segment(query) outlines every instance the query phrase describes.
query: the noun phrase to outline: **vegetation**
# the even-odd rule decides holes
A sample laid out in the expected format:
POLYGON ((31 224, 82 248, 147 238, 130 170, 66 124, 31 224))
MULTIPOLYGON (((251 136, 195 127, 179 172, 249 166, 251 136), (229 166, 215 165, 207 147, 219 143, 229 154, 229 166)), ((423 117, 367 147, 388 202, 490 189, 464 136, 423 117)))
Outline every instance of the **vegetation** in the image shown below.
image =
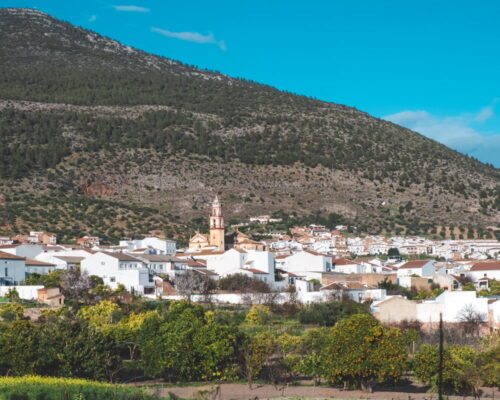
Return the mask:
POLYGON ((34 376, 24 376, 22 377, 0 377, 0 400, 13 400, 17 399, 30 400, 36 400, 40 399, 51 400, 58 400, 63 398, 80 399, 108 400, 145 400, 154 398, 137 389, 79 379, 58 378, 34 376))

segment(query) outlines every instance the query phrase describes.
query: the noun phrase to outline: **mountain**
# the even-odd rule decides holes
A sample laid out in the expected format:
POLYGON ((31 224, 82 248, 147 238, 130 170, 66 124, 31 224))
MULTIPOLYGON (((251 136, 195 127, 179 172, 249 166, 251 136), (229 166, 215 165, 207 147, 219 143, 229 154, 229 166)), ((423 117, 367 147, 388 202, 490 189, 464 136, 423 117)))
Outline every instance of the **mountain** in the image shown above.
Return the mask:
POLYGON ((146 53, 59 20, 36 10, 4 8, 0 10, 0 191, 5 194, 1 216, 5 231, 42 229, 60 232, 64 239, 82 233, 97 234, 109 239, 156 229, 174 235, 199 226, 215 193, 220 193, 228 219, 236 221, 255 214, 272 213, 295 216, 294 221, 322 221, 348 224, 362 232, 438 234, 453 227, 459 235, 491 236, 500 222, 500 171, 405 128, 371 116, 356 109, 292 94, 253 82, 233 78, 146 53))

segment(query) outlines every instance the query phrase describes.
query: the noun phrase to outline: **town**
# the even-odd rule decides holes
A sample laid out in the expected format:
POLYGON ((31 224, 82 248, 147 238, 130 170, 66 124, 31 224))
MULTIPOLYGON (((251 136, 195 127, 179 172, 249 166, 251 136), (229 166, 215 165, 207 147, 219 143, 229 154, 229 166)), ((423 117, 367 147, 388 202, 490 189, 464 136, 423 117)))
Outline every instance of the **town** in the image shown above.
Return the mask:
MULTIPOLYGON (((431 326, 439 321, 440 313, 447 323, 462 323, 472 309, 491 330, 500 329, 500 298, 491 294, 490 287, 498 288, 500 277, 500 241, 480 239, 436 241, 418 237, 346 237, 343 233, 345 227, 339 226, 334 230, 315 225, 291 228, 289 233, 272 233, 273 238, 257 241, 236 229, 226 233, 222 204, 217 197, 212 201, 208 234, 198 232, 190 238, 188 248, 178 249, 175 241, 145 235, 142 239, 122 240, 117 245, 102 245, 98 237, 87 236, 76 239, 76 245, 59 244, 55 235, 42 231, 11 237, 0 237, 0 297, 15 289, 21 298, 40 301, 56 307, 63 304, 64 298, 58 288, 24 284, 28 280, 58 271, 78 269, 81 273, 100 278, 112 290, 122 287, 131 293, 151 299, 161 298, 173 300, 187 298, 196 302, 211 302, 221 304, 259 304, 269 300, 263 293, 274 293, 273 302, 286 303, 293 294, 296 301, 305 304, 347 297, 359 303, 369 303, 371 312, 382 322, 391 323, 414 320, 431 326), (216 283, 242 277, 246 278, 245 282, 261 282, 256 291, 251 286, 220 290, 216 283)), ((265 224, 272 218, 260 215, 250 221, 265 224)))

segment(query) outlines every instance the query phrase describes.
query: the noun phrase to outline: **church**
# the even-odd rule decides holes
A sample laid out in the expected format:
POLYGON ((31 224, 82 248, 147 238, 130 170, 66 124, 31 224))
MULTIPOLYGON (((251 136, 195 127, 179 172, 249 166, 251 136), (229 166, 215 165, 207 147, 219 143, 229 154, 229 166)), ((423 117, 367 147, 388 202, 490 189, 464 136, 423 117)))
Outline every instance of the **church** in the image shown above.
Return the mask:
POLYGON ((222 211, 222 206, 217 195, 212 203, 211 213, 209 217, 209 235, 198 232, 189 240, 189 250, 215 249, 219 251, 224 251, 233 248, 240 250, 266 250, 266 246, 262 243, 251 240, 249 236, 237 230, 225 236, 225 230, 224 217, 222 211))

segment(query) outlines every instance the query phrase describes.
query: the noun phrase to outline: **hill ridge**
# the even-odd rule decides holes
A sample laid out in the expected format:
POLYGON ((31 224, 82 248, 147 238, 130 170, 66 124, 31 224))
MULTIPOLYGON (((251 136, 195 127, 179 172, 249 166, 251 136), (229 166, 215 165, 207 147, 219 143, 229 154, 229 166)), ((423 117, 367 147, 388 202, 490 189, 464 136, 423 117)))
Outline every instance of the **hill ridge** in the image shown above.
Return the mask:
MULTIPOLYGON (((1 192, 6 194, 11 208, 3 212, 3 225, 12 225, 20 213, 18 204, 36 204, 36 196, 65 191, 72 200, 76 196, 86 196, 169 211, 161 221, 188 222, 204 216, 211 196, 220 191, 229 217, 241 219, 257 213, 283 212, 300 216, 340 215, 342 220, 363 231, 437 234, 437 225, 498 226, 500 219, 500 170, 463 155, 419 134, 351 107, 284 92, 269 86, 191 67, 164 57, 148 54, 138 49, 129 52, 118 42, 82 28, 77 28, 38 11, 23 13, 0 8, 0 59, 5 60, 0 67, 0 162, 1 192), (117 51, 106 51, 108 40, 116 44, 117 51), (51 23, 31 23, 34 17, 51 23), (33 194, 34 198, 24 198, 26 193, 33 194)), ((114 229, 131 233, 125 222, 108 221, 109 227, 100 227, 108 237, 115 237, 114 229)), ((25 217, 16 229, 34 228, 43 223, 25 217)), ((83 221, 89 215, 84 212, 76 223, 84 234, 90 227, 83 221)), ((55 229, 62 229, 63 216, 54 222, 55 229)), ((132 229, 146 229, 139 224, 132 229)))

